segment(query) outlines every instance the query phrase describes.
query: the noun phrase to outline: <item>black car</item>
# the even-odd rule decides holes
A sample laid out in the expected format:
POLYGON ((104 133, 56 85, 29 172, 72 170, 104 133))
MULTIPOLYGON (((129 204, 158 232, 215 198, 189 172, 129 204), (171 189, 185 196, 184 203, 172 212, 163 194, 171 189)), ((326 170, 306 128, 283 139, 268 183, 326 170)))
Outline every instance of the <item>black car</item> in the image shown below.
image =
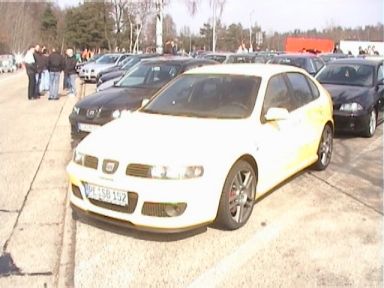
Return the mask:
POLYGON ((348 58, 332 61, 315 77, 325 87, 332 96, 333 104, 333 113, 336 131, 352 132, 361 134, 366 137, 372 137, 376 130, 377 123, 383 120, 384 90, 384 73, 383 60, 377 60, 357 59, 348 58))
POLYGON ((103 91, 97 92, 84 98, 75 104, 69 118, 71 125, 71 133, 73 138, 82 138, 90 132, 102 125, 118 117, 126 111, 132 111, 141 107, 144 99, 148 99, 163 86, 178 75, 187 70, 205 65, 217 64, 217 62, 210 60, 189 58, 174 56, 170 57, 159 57, 142 61, 134 67, 112 87, 103 91))
POLYGON ((268 63, 275 64, 279 64, 290 65, 298 67, 303 69, 307 71, 309 74, 314 75, 325 65, 325 62, 319 57, 314 54, 308 53, 303 53, 299 54, 287 54, 277 55, 272 58, 268 63))
POLYGON ((99 86, 103 83, 110 80, 119 78, 124 75, 127 71, 142 60, 160 56, 157 54, 140 54, 138 55, 133 55, 124 60, 124 62, 121 66, 117 66, 106 69, 100 72, 97 77, 97 86, 99 86))
POLYGON ((351 57, 347 54, 339 53, 322 53, 317 55, 326 63, 339 59, 351 57))

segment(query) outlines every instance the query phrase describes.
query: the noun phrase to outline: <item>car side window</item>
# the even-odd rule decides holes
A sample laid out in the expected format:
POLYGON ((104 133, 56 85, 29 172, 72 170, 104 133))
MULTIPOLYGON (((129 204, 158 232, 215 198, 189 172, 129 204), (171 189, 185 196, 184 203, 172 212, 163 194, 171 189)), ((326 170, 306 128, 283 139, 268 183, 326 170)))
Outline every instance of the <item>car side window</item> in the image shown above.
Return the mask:
POLYGON ((287 73, 287 76, 291 85, 293 92, 295 98, 296 98, 298 105, 298 107, 302 106, 308 103, 314 99, 313 95, 308 82, 306 78, 303 74, 290 72, 292 73, 287 73))
POLYGON ((282 73, 278 75, 274 76, 269 80, 264 99, 262 110, 262 122, 265 122, 264 116, 267 112, 269 108, 273 107, 278 108, 284 108, 290 111, 294 110, 295 104, 290 94, 285 80, 282 73))
POLYGON ((307 77, 306 78, 307 80, 312 92, 314 100, 315 99, 316 99, 320 96, 320 92, 319 92, 318 88, 312 80, 307 77))
POLYGON ((315 71, 318 72, 324 65, 322 61, 318 59, 314 58, 313 61, 313 62, 315 66, 315 71))
POLYGON ((377 81, 380 82, 378 81, 383 81, 384 79, 384 66, 382 65, 380 65, 378 69, 378 77, 377 81))

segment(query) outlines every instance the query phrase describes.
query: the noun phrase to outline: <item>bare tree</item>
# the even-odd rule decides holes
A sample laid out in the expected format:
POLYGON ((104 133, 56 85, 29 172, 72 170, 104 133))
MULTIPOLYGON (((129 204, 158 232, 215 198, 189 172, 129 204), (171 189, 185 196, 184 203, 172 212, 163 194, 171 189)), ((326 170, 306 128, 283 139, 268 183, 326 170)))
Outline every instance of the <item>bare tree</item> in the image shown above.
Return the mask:
MULTIPOLYGON (((213 31, 212 36, 212 41, 213 45, 212 50, 215 51, 216 47, 217 36, 216 32, 217 18, 221 18, 226 2, 226 0, 209 0, 210 7, 212 8, 212 23, 213 21, 212 27, 213 31)), ((192 16, 193 16, 197 13, 199 5, 201 5, 201 0, 185 0, 185 2, 192 16)))

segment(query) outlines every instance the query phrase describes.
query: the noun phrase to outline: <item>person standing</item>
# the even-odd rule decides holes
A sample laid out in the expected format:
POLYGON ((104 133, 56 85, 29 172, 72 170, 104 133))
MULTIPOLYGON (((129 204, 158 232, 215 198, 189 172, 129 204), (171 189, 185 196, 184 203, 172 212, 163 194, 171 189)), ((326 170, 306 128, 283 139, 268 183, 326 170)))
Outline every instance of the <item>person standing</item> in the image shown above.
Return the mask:
POLYGON ((67 76, 69 81, 69 85, 68 90, 69 88, 69 93, 68 95, 73 98, 76 94, 76 79, 77 75, 76 70, 76 65, 77 61, 75 56, 74 55, 73 49, 67 49, 66 51, 66 55, 64 69, 64 73, 68 75, 67 76))
POLYGON ((39 98, 35 96, 36 76, 36 70, 37 72, 36 66, 36 62, 34 56, 35 49, 34 46, 30 46, 24 58, 24 63, 29 82, 28 83, 28 100, 33 100, 39 98))
POLYGON ((59 90, 60 74, 63 69, 63 58, 53 47, 52 52, 48 58, 48 68, 50 77, 49 94, 48 100, 56 100, 60 99, 58 94, 59 90))
POLYGON ((43 60, 42 58, 43 56, 40 50, 40 46, 38 43, 35 47, 34 58, 35 58, 36 66, 36 74, 35 93, 35 97, 39 97, 40 95, 40 89, 41 77, 43 69, 43 60))
POLYGON ((41 69, 42 69, 40 84, 40 93, 44 93, 48 91, 49 89, 49 79, 48 62, 49 52, 48 54, 48 49, 44 47, 42 50, 42 54, 41 61, 42 65, 41 69))

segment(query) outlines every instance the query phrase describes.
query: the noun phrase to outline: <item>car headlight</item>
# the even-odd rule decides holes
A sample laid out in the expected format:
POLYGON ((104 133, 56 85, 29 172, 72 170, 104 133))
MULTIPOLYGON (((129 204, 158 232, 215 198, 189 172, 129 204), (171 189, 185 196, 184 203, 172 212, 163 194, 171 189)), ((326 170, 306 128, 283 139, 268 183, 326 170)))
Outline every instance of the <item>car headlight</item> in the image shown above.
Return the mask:
POLYGON ((74 106, 73 109, 73 113, 76 113, 74 114, 78 115, 80 111, 80 108, 76 106, 74 106))
POLYGON ((85 156, 84 154, 79 152, 76 150, 75 149, 73 157, 73 161, 77 164, 82 165, 84 165, 84 160, 85 156))
POLYGON ((204 174, 204 170, 202 166, 186 166, 182 167, 164 166, 152 166, 150 170, 150 174, 151 178, 160 179, 188 179, 200 177, 204 174))
POLYGON ((130 112, 130 110, 126 110, 125 109, 121 110, 116 110, 112 113, 112 117, 115 119, 119 118, 125 115, 130 112))
POLYGON ((355 103, 356 102, 352 103, 346 103, 341 105, 340 110, 341 111, 351 112, 355 112, 358 111, 363 110, 363 108, 359 103, 355 103))

